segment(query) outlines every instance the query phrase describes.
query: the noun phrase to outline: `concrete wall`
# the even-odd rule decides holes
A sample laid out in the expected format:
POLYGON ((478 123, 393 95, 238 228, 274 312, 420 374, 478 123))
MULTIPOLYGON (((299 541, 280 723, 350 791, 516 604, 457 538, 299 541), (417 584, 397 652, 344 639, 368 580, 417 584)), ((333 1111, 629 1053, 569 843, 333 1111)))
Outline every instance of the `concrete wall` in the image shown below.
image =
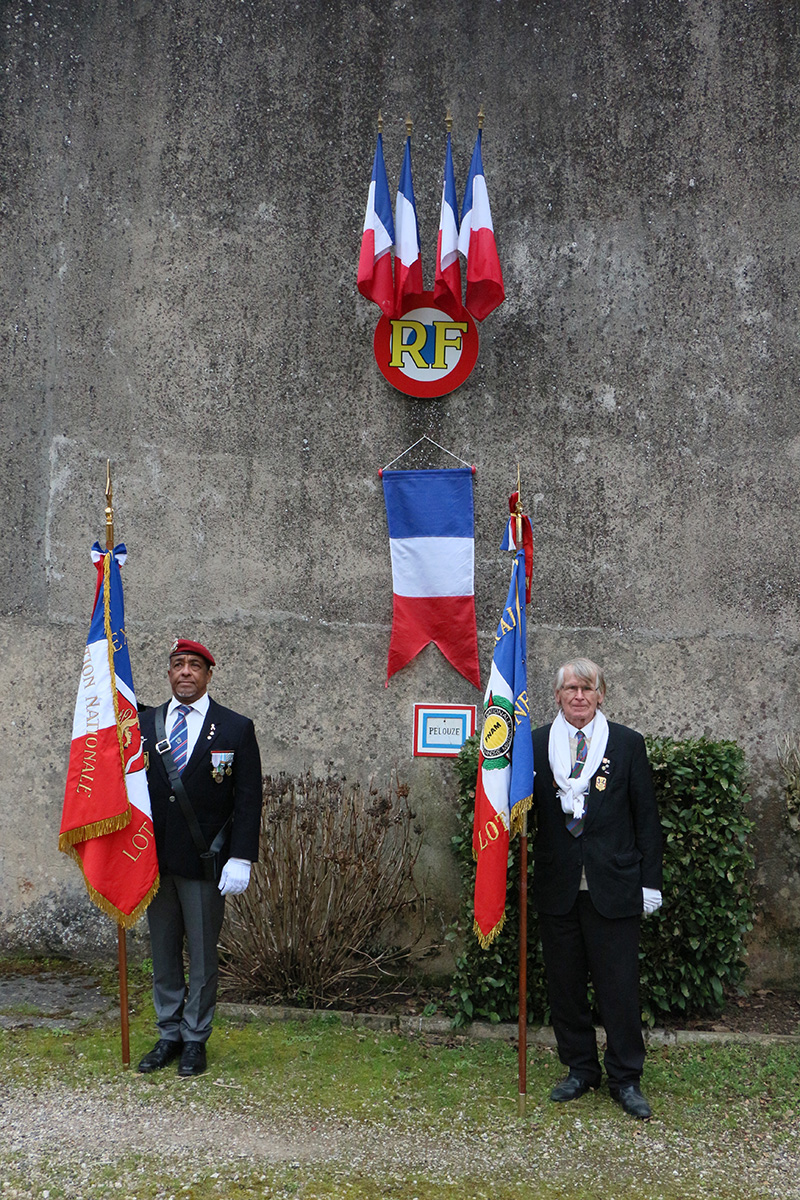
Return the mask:
MULTIPOLYGON (((94 581, 87 548, 101 534, 106 457, 113 459, 117 535, 130 546, 125 575, 128 631, 140 699, 164 698, 166 649, 175 634, 203 638, 217 654, 216 697, 255 716, 267 769, 401 770, 429 824, 424 868, 441 922, 453 912, 458 882, 447 852, 456 788, 451 766, 410 758, 413 701, 478 702, 481 697, 431 647, 384 688, 391 613, 391 574, 378 470, 424 433, 476 466, 477 612, 484 675, 511 564, 497 549, 518 461, 537 542, 535 591, 529 617, 529 678, 535 719, 548 718, 551 669, 568 654, 585 651, 605 664, 610 683, 607 713, 647 732, 739 739, 750 757, 757 824, 759 919, 751 956, 756 979, 800 978, 798 849, 784 829, 775 762, 775 733, 798 724, 797 484, 800 471, 797 340, 800 128, 794 97, 799 65, 797 7, 788 0, 609 0, 337 2, 333 0, 5 0, 0 17, 2 159, 0 210, 3 547, 8 564, 0 581, 0 942, 6 947, 88 954, 112 929, 88 904, 76 868, 56 850, 72 712, 94 581), (438 402, 408 399, 384 382, 371 353, 378 310, 356 294, 355 273, 379 107, 392 192, 399 172, 406 113, 414 117, 414 173, 427 285, 432 284, 447 105, 453 109, 456 178, 463 189, 480 105, 485 106, 484 161, 508 299, 482 326, 479 365, 461 389, 438 402)), ((453 460, 425 454, 402 465, 446 465, 453 460)))

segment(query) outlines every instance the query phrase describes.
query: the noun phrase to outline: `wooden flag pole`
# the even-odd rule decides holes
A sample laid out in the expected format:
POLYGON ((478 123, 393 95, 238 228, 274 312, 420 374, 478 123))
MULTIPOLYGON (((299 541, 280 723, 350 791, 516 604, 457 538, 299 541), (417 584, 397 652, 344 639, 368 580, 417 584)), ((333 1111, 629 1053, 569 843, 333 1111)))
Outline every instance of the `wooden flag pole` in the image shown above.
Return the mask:
MULTIPOLYGON (((126 931, 124 925, 118 922, 118 963, 120 1006, 121 1050, 123 1070, 130 1067, 129 1015, 127 953, 126 931)), ((114 551, 114 527, 110 460, 107 460, 107 475, 105 496, 106 500, 105 515, 106 537, 106 551, 114 551)))
MULTIPOLYGON (((520 832, 519 859, 520 867, 519 890, 519 971, 518 994, 518 1116, 526 1117, 527 1067, 527 890, 528 854, 527 810, 522 815, 522 826, 520 832)), ((520 495, 520 479, 518 466, 517 501, 515 506, 516 538, 517 548, 523 544, 522 519, 522 507, 520 495)), ((523 591, 523 605, 526 597, 523 591)))

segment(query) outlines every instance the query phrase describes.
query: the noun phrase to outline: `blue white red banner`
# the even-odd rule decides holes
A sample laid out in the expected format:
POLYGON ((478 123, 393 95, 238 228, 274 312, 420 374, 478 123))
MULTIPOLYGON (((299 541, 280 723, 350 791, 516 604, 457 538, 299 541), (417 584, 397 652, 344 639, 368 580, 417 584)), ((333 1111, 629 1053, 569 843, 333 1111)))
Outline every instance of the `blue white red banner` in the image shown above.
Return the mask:
POLYGON ((74 713, 72 739, 58 849, 70 854, 80 866, 90 898, 118 923, 128 928, 138 920, 158 888, 159 877, 143 751, 124 620, 124 605, 120 569, 127 556, 123 544, 105 553, 96 542, 91 551, 98 573, 94 604, 74 713))
POLYGON ((458 315, 463 307, 461 271, 458 246, 459 232, 458 210, 452 154, 451 135, 448 131, 437 249, 436 269, 434 289, 434 300, 447 306, 451 302, 455 305, 454 315, 458 315))
POLYGON ((423 280, 417 214, 412 180, 410 140, 410 135, 406 140, 403 162, 396 199, 395 212, 395 314, 401 314, 408 305, 409 298, 422 294, 423 280))
POLYGON ((376 303, 387 316, 392 316, 394 309, 394 288, 391 253, 395 237, 390 195, 383 152, 382 136, 379 132, 377 141, 362 237, 357 280, 358 290, 368 299, 376 303))
POLYGON ((526 669, 525 561, 524 547, 516 552, 506 604, 498 624, 491 672, 484 699, 484 718, 480 746, 473 833, 473 853, 477 863, 474 902, 474 930, 482 946, 488 947, 501 930, 505 920, 509 839, 521 829, 524 814, 532 805, 534 768, 526 669))
POLYGON ((474 592, 474 521, 472 472, 468 467, 437 470, 394 470, 383 472, 383 482, 391 550, 393 585, 393 619, 386 682, 432 640, 454 667, 477 687, 480 683, 474 592))
POLYGON ((482 134, 479 129, 474 149, 464 196, 459 237, 459 249, 467 260, 467 277, 465 306, 475 319, 481 321, 503 302, 505 296, 502 272, 496 245, 482 160, 481 145, 482 134))

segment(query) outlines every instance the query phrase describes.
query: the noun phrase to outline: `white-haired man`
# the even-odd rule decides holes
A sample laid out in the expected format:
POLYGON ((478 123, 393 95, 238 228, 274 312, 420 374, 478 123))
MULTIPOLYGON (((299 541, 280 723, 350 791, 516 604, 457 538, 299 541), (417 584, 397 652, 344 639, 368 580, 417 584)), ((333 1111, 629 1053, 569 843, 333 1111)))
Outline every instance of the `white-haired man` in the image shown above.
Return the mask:
POLYGON ((662 837, 651 773, 642 736, 631 728, 607 722, 600 708, 606 692, 602 670, 589 659, 579 658, 560 666, 555 682, 555 697, 559 712, 552 724, 534 730, 536 836, 534 842, 533 898, 539 917, 552 1020, 561 1060, 570 1072, 550 1093, 553 1101, 571 1101, 600 1085, 601 1073, 588 987, 591 978, 597 1008, 608 1038, 604 1062, 612 1097, 632 1116, 647 1120, 652 1112, 639 1087, 645 1057, 638 989, 639 932, 642 913, 653 912, 662 902, 662 837))

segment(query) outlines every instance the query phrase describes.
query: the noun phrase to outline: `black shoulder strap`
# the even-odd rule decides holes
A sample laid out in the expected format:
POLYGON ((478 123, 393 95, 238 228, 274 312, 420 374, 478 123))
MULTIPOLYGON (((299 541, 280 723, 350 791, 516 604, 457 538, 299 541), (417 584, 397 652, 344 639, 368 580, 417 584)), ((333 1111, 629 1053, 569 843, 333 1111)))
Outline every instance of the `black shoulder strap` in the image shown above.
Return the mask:
POLYGON ((155 715, 155 730, 157 738, 155 749, 161 756, 173 791, 180 804, 196 848, 201 858, 213 857, 222 847, 233 819, 232 814, 226 821, 215 837, 210 847, 206 843, 179 772, 172 756, 170 742, 166 736, 165 719, 168 702, 157 708, 155 715))

